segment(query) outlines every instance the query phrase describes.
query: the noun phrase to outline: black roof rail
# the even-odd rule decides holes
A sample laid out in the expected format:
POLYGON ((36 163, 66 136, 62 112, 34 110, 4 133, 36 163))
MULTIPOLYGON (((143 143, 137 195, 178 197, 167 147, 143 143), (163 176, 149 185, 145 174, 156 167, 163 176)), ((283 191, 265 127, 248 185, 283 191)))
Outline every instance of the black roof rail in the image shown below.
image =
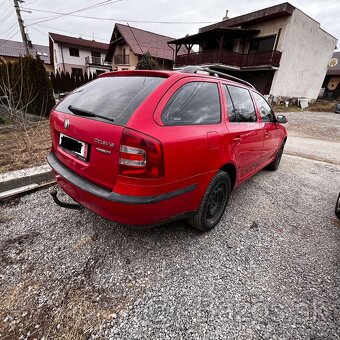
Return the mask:
POLYGON ((203 72, 207 72, 207 75, 224 78, 244 84, 254 89, 256 88, 250 83, 244 80, 226 73, 219 71, 213 70, 208 67, 188 66, 183 68, 180 72, 187 73, 192 73, 199 74, 201 71, 203 75, 204 73, 203 72))

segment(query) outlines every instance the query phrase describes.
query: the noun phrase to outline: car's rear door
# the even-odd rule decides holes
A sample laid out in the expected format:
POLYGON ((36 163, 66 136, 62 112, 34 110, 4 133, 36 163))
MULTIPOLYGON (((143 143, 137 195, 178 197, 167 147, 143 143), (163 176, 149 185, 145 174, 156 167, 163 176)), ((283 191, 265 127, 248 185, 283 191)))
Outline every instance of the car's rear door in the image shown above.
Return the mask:
POLYGON ((256 112, 252 98, 248 89, 235 85, 223 84, 228 120, 226 123, 230 136, 229 140, 232 144, 233 151, 237 160, 238 172, 238 180, 241 181, 253 174, 256 170, 257 166, 262 154, 264 138, 264 132, 262 122, 260 122, 256 112))
POLYGON ((214 79, 196 76, 192 77, 188 76, 179 80, 170 88, 159 103, 155 112, 155 121, 160 125, 158 129, 154 128, 155 136, 161 140, 163 144, 166 172, 166 176, 169 181, 176 181, 186 179, 193 181, 197 181, 193 177, 215 171, 220 167, 223 150, 221 141, 225 132, 225 127, 222 121, 222 113, 218 79, 214 79))

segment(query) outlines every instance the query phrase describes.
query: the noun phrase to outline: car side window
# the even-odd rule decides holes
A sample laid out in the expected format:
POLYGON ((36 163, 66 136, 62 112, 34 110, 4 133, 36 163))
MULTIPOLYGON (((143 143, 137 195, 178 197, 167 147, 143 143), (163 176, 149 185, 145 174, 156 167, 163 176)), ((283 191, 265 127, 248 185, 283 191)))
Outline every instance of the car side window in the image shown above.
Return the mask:
POLYGON ((235 86, 227 85, 233 104, 236 118, 236 122, 257 122, 257 117, 253 101, 249 92, 247 89, 235 86))
POLYGON ((229 122, 237 122, 236 117, 234 106, 229 93, 228 89, 226 85, 223 85, 223 88, 225 93, 227 108, 229 120, 229 122))
POLYGON ((263 122, 275 122, 275 116, 270 106, 267 102, 262 96, 255 92, 253 92, 253 95, 259 111, 263 122))
POLYGON ((188 125, 211 124, 215 124, 221 122, 221 113, 220 100, 218 86, 216 83, 202 82, 191 82, 184 85, 175 92, 166 105, 161 115, 162 122, 166 125, 188 125))

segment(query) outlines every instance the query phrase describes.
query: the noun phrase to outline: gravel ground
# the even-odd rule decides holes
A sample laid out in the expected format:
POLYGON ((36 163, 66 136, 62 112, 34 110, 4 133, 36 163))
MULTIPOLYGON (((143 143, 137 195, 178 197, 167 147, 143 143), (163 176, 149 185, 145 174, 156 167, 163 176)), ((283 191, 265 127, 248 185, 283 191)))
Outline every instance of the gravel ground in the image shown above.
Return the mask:
POLYGON ((1 207, 0 228, 0 339, 119 339, 340 339, 340 222, 334 215, 335 200, 340 189, 340 166, 285 155, 277 172, 262 171, 240 187, 234 192, 222 221, 215 230, 202 235, 181 221, 150 230, 132 230, 114 224, 86 210, 80 211, 65 210, 53 204, 47 189, 40 191, 1 207))
POLYGON ((340 116, 332 113, 289 112, 287 128, 289 136, 282 162, 277 172, 262 171, 233 192, 224 218, 215 230, 202 234, 192 229, 183 221, 150 230, 134 230, 121 227, 86 210, 76 211, 65 210, 54 204, 46 189, 10 202, 0 207, 0 339, 248 339, 340 339, 340 221, 334 216, 334 206, 340 187, 340 116))

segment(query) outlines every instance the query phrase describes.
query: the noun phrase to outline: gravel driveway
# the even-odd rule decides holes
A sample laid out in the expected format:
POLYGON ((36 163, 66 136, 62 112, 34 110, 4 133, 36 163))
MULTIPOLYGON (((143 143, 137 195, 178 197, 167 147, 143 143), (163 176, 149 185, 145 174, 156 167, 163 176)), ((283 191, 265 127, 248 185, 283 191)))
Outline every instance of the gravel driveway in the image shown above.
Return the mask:
POLYGON ((149 230, 132 230, 114 224, 86 210, 80 211, 65 210, 53 204, 47 189, 34 193, 0 207, 0 339, 139 339, 340 339, 340 222, 334 215, 335 200, 340 189, 340 166, 288 155, 284 155, 279 170, 275 172, 262 171, 233 192, 227 211, 222 221, 215 230, 203 235, 180 222, 149 230))

